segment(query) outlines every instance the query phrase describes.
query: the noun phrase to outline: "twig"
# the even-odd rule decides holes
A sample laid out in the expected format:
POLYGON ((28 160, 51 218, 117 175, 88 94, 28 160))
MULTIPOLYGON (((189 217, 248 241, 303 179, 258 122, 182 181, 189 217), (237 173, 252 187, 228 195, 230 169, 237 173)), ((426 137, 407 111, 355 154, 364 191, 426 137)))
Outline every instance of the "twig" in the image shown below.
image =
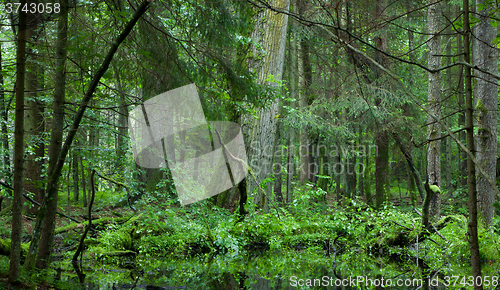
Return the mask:
POLYGON ((91 190, 92 194, 88 207, 88 223, 83 234, 82 234, 78 248, 73 257, 72 261, 75 262, 77 261, 79 254, 83 252, 84 242, 85 239, 88 232, 92 225, 92 215, 91 217, 93 202, 94 204, 95 194, 94 175, 96 171, 92 170, 90 178, 91 182, 91 190))
MULTIPOLYGON (((29 201, 39 207, 42 205, 40 203, 34 200, 30 197, 24 192, 22 193, 24 197, 29 201)), ((61 216, 69 219, 77 223, 79 223, 81 222, 71 217, 60 212, 57 212, 57 214, 61 216)), ((11 190, 15 190, 10 185, 2 181, 0 181, 0 185, 1 185, 11 190)))
POLYGON ((276 206, 269 198, 258 182, 252 169, 245 161, 241 159, 236 157, 230 152, 222 141, 221 137, 218 131, 219 130, 215 130, 219 140, 219 142, 228 156, 232 159, 238 162, 242 167, 247 169, 247 170, 251 175, 256 184, 260 190, 263 197, 264 197, 273 205, 276 210, 278 217, 278 218, 282 223, 285 228, 286 228, 286 226, 281 220, 278 208, 276 206))
MULTIPOLYGON (((437 235, 439 236, 446 241, 448 241, 437 229, 433 224, 429 222, 430 225, 437 235)), ((415 207, 414 209, 418 215, 422 216, 422 215, 415 207)), ((431 240, 433 239, 427 238, 431 240)), ((435 243, 437 244, 436 241, 435 243)))
POLYGON ((135 212, 136 212, 136 210, 132 205, 130 201, 131 197, 130 192, 130 187, 124 183, 114 180, 101 174, 96 170, 94 168, 94 170, 99 177, 104 179, 117 185, 121 186, 125 188, 127 193, 127 201, 130 208, 135 212))

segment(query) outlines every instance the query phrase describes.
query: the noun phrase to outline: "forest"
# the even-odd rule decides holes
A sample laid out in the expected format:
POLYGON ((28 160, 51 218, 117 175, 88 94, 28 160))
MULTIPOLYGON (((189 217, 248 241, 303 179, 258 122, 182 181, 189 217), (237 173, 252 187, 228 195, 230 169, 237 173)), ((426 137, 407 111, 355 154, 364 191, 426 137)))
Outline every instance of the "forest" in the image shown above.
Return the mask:
POLYGON ((475 289, 500 289, 500 163, 498 151, 498 107, 500 2, 491 0, 58 0, 6 0, 0 6, 0 289, 475 289))

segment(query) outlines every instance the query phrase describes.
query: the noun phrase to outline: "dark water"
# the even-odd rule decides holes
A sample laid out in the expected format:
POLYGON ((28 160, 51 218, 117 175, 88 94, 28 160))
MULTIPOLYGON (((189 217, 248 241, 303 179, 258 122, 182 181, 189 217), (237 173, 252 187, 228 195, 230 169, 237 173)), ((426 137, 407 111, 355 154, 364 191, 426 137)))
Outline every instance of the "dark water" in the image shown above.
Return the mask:
MULTIPOLYGON (((307 250, 302 252, 267 253, 259 256, 247 257, 216 256, 212 257, 189 258, 184 260, 152 257, 143 259, 123 260, 114 259, 102 264, 84 264, 83 271, 85 275, 84 284, 80 283, 75 271, 67 270, 61 280, 61 286, 73 289, 223 289, 256 289, 260 290, 275 289, 471 289, 470 271, 466 263, 447 261, 439 268, 433 269, 417 266, 415 261, 401 261, 395 262, 383 257, 373 257, 362 252, 347 253, 337 257, 327 257, 322 253, 307 250)), ((498 261, 494 265, 484 265, 483 275, 485 284, 484 289, 500 289, 500 275, 498 261)))

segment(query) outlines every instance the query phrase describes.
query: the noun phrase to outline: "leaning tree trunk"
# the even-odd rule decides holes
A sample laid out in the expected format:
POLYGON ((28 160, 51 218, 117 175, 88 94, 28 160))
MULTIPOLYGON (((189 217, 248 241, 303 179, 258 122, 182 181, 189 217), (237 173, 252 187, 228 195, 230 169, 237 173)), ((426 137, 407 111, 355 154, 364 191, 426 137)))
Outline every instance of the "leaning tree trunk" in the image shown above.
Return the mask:
MULTIPOLYGON (((440 40, 438 35, 440 30, 439 25, 439 18, 440 14, 439 3, 434 0, 429 0, 428 13, 428 28, 429 38, 428 45, 429 49, 428 60, 428 65, 430 69, 437 69, 440 65, 440 40)), ((427 149, 427 179, 430 184, 440 187, 441 183, 441 161, 440 154, 441 142, 438 140, 429 142, 427 149)), ((440 94, 442 89, 440 72, 429 72, 428 77, 428 99, 429 113, 440 119, 441 115, 441 98, 440 94)), ((429 116, 428 121, 428 140, 434 140, 441 136, 441 128, 439 123, 429 116)), ((435 193, 431 201, 430 216, 438 218, 440 215, 440 193, 435 193)))
MULTIPOLYGON (((477 202, 476 179, 475 164, 470 156, 467 161, 468 167, 468 194, 469 198, 468 202, 469 212, 468 233, 469 245, 471 256, 472 273, 475 281, 477 277, 481 277, 481 263, 480 259, 478 235, 477 224, 477 202)), ((467 142, 469 150, 473 157, 475 154, 473 115, 472 85, 471 68, 466 65, 465 72, 466 114, 467 142)), ((469 36, 471 32, 469 21, 469 4, 468 0, 463 0, 464 14, 464 58, 466 63, 470 63, 470 40, 469 36)), ((474 283, 474 290, 483 289, 481 284, 474 283)))
MULTIPOLYGON (((497 80, 490 75, 476 70, 475 74, 474 99, 477 116, 478 135, 476 139, 477 160, 489 176, 494 180, 496 175, 497 139, 497 121, 498 91, 497 80)), ((480 22, 475 26, 473 42, 473 64, 479 68, 498 76, 498 48, 494 45, 494 40, 498 32, 497 26, 493 27, 490 21, 489 15, 498 8, 493 2, 486 4, 484 0, 476 0, 476 8, 475 15, 479 15, 480 22), (488 6, 489 8, 480 9, 478 8, 488 6)), ((482 175, 478 175, 476 185, 478 196, 478 206, 486 225, 491 226, 493 225, 495 194, 495 190, 482 175)))
MULTIPOLYGON (((78 110, 74 117, 72 124, 62 147, 58 161, 52 173, 49 177, 47 185, 46 196, 37 216, 37 220, 32 237, 27 257, 24 266, 28 270, 32 270, 34 266, 33 256, 38 250, 41 262, 47 266, 48 261, 47 256, 52 249, 52 243, 49 243, 49 251, 44 251, 38 246, 41 242, 42 226, 42 222, 46 223, 49 210, 47 200, 55 199, 57 196, 57 186, 59 178, 61 175, 63 166, 76 133, 84 115, 86 109, 101 79, 108 68, 111 61, 119 46, 125 39, 133 28, 141 16, 145 13, 149 6, 151 0, 145 0, 136 10, 132 18, 127 24, 124 29, 117 38, 113 42, 108 53, 96 74, 93 78, 88 89, 80 103, 78 110)), ((67 19, 67 0, 63 0, 61 4, 61 10, 60 19, 67 19)), ((44 237, 53 238, 54 232, 52 229, 52 233, 49 233, 44 237)), ((62 28, 58 30, 61 33, 62 28)))
MULTIPOLYGON (((270 10, 266 9, 257 22, 255 32, 253 37, 257 42, 261 44, 265 53, 260 61, 254 65, 259 82, 266 85, 277 86, 277 84, 267 81, 270 75, 274 76, 274 80, 281 81, 285 54, 287 25, 288 21, 288 15, 281 13, 277 13, 270 10)), ((273 153, 269 148, 274 148, 274 144, 277 123, 276 119, 279 103, 278 99, 273 99, 269 106, 260 110, 258 114, 259 119, 251 119, 246 115, 245 122, 249 128, 247 144, 250 144, 248 155, 251 167, 254 171, 258 184, 270 176, 272 171, 273 153)), ((289 8, 289 0, 273 0, 269 2, 273 7, 287 11, 289 8)), ((263 208, 267 208, 267 196, 262 196, 259 192, 255 199, 255 203, 263 208)), ((256 186, 255 181, 247 177, 247 193, 251 194, 256 186)), ((269 194, 272 186, 267 186, 267 194, 269 194)), ((256 47, 253 54, 257 54, 256 47)))
POLYGON ((11 284, 17 283, 20 277, 20 263, 21 249, 22 227, 22 202, 23 180, 24 141, 24 84, 26 56, 26 46, 27 36, 26 31, 27 15, 20 10, 19 17, 18 45, 16 55, 17 64, 16 65, 16 105, 15 109, 14 160, 14 189, 12 205, 12 221, 9 278, 11 284))

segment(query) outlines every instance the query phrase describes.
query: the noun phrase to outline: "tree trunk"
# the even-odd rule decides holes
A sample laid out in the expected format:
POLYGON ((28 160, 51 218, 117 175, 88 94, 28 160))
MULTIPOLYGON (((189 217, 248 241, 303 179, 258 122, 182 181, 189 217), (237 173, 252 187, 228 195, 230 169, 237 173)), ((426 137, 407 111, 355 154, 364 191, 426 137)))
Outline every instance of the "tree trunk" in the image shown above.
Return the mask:
MULTIPOLYGON (((275 158, 273 166, 273 174, 275 178, 274 187, 274 195, 277 203, 281 205, 283 203, 282 186, 282 170, 283 166, 282 164, 283 158, 282 153, 283 155, 283 150, 281 142, 282 139, 281 136, 283 129, 283 125, 280 123, 278 123, 274 142, 275 144, 275 158)), ((282 114, 282 112, 279 113, 282 114)), ((281 111, 283 110, 278 110, 281 111)))
MULTIPOLYGON (((428 28, 429 38, 428 45, 429 49, 428 60, 428 65, 430 69, 437 69, 440 65, 440 41, 439 34, 440 30, 439 19, 440 13, 439 2, 432 4, 436 0, 429 0, 428 13, 428 28)), ((427 147, 427 179, 429 184, 441 187, 441 142, 437 140, 435 141, 430 141, 427 147)), ((442 88, 441 81, 441 72, 428 72, 428 109, 430 114, 440 119, 441 115, 441 92, 442 88)), ((435 139, 441 136, 441 129, 439 123, 429 116, 428 121, 428 139, 435 139)), ((431 201, 430 216, 438 219, 440 215, 440 202, 441 198, 439 193, 435 193, 431 201)))
POLYGON ((390 197, 390 192, 388 192, 388 188, 389 160, 389 143, 388 136, 386 132, 380 132, 376 138, 377 154, 375 162, 375 178, 376 186, 375 184, 376 192, 376 209, 380 208, 383 202, 387 201, 390 197))
MULTIPOLYGON (((497 131, 498 81, 489 75, 476 70, 475 73, 474 99, 477 116, 478 135, 476 139, 476 159, 490 177, 495 181, 496 178, 497 136, 497 131)), ((498 49, 495 45, 494 40, 498 32, 497 26, 492 27, 489 15, 496 12, 499 7, 492 2, 486 4, 484 0, 476 0, 476 8, 475 15, 479 15, 480 22, 475 26, 473 42, 473 65, 494 75, 498 75, 498 49), (489 6, 489 8, 480 8, 485 6, 489 6)), ((491 226, 493 225, 495 194, 495 190, 481 174, 477 176, 477 188, 479 209, 486 225, 491 226)))
MULTIPOLYGON (((34 148, 34 152, 28 153, 26 157, 26 161, 24 173, 25 182, 24 187, 26 191, 34 194, 34 199, 38 202, 42 202, 41 177, 41 168, 39 160, 43 157, 43 143, 41 140, 41 135, 43 131, 43 118, 41 110, 43 110, 37 99, 37 91, 39 88, 39 82, 37 76, 38 70, 39 72, 38 66, 34 60, 28 61, 27 62, 25 85, 27 91, 26 95, 25 106, 26 107, 24 115, 26 142, 30 147, 34 148)), ((32 214, 36 214, 38 208, 32 207, 28 210, 32 214)))
MULTIPOLYGON (((79 162, 79 150, 75 148, 73 148, 72 155, 73 155, 72 168, 73 188, 73 201, 77 203, 79 199, 79 176, 78 172, 79 162)), ((77 144, 79 143, 78 141, 77 144)))
MULTIPOLYGON (((380 208, 383 202, 390 198, 390 191, 388 186, 389 160, 389 144, 388 133, 381 128, 375 137, 375 141, 377 148, 377 154, 375 158, 375 188, 376 208, 380 208)), ((387 36, 387 29, 381 29, 380 33, 374 40, 376 48, 383 51, 388 51, 387 36)), ((387 0, 377 0, 375 10, 376 18, 380 21, 383 17, 384 12, 387 7, 387 0)), ((375 60, 385 67, 388 65, 386 56, 379 52, 375 52, 375 60)), ((377 78, 381 77, 383 72, 377 68, 375 71, 375 77, 377 78)), ((376 103, 380 102, 379 98, 376 103)))
MULTIPOLYGON (((464 98, 465 94, 464 89, 464 77, 463 73, 464 67, 462 66, 458 66, 459 70, 458 72, 459 76, 458 91, 458 103, 460 110, 458 117, 458 124, 459 128, 465 128, 465 102, 464 98)), ((461 172, 467 172, 467 154, 461 150, 458 150, 458 162, 457 166, 461 172)), ((459 56, 459 61, 462 62, 464 61, 464 50, 462 42, 462 35, 457 33, 457 53, 459 56)), ((463 174, 459 178, 459 182, 464 188, 467 184, 467 175, 463 174)), ((466 131, 461 131, 459 134, 460 141, 466 144, 466 131)), ((457 14, 461 13, 460 7, 457 7, 457 14)))
MULTIPOLYGON (((256 24, 256 28, 253 37, 256 42, 262 44, 262 49, 266 52, 258 63, 253 66, 256 71, 259 82, 264 85, 276 86, 278 84, 267 81, 270 75, 274 75, 274 80, 281 81, 284 61, 286 42, 286 36, 288 17, 286 14, 276 13, 267 8, 260 17, 256 24)), ((273 149, 277 124, 276 117, 278 110, 278 99, 273 99, 271 103, 268 107, 260 109, 258 119, 254 119, 249 116, 245 117, 250 132, 247 132, 248 140, 246 143, 251 145, 248 154, 249 164, 254 171, 258 183, 269 177, 272 171, 273 152, 269 152, 269 148, 273 149)), ((270 5, 277 8, 287 10, 289 9, 289 0, 271 0, 270 5)), ((254 201, 262 208, 267 209, 267 197, 261 195, 259 190, 254 201)), ((247 178, 247 192, 251 194, 256 186, 254 180, 247 178)), ((273 186, 267 186, 268 194, 273 186)), ((254 55, 257 55, 257 51, 254 46, 254 55)))
MULTIPOLYGON (((444 140, 445 166, 445 170, 446 188, 448 193, 451 193, 453 191, 452 186, 452 148, 453 140, 449 137, 444 140)), ((445 30, 446 38, 446 55, 448 56, 452 55, 452 42, 453 38, 452 33, 452 26, 448 25, 445 30)), ((444 79, 447 95, 451 95, 454 87, 452 80, 452 67, 446 69, 446 73, 444 79)), ((447 1, 444 5, 445 5, 445 14, 448 19, 454 18, 451 9, 451 1, 447 1)), ((446 57, 445 65, 450 65, 451 61, 451 57, 446 57)))
POLYGON ((21 241, 22 235, 22 203, 23 181, 24 142, 24 85, 26 57, 27 27, 27 15, 21 11, 19 13, 19 26, 16 57, 17 62, 16 67, 16 101, 15 114, 14 155, 14 189, 12 205, 12 220, 11 243, 9 278, 10 284, 19 283, 20 273, 21 241))
MULTIPOLYGON (((83 199, 83 207, 87 207, 87 196, 86 185, 85 172, 85 168, 83 164, 83 161, 84 157, 80 155, 79 162, 80 160, 81 176, 82 191, 83 199)), ((90 197, 90 194, 89 195, 90 197)))
MULTIPOLYGON (((10 172, 10 162, 9 145, 7 131, 8 111, 5 93, 4 82, 3 74, 0 73, 0 109, 1 131, 1 135, 0 140, 2 141, 3 155, 3 168, 4 172, 10 172)), ((2 64, 3 63, 2 58, 2 42, 0 42, 0 71, 3 71, 2 64)))
MULTIPOLYGON (((66 76, 65 67, 67 55, 67 46, 68 0, 61 0, 61 11, 59 15, 57 40, 56 47, 56 66, 55 71, 54 94, 53 114, 51 140, 49 150, 49 160, 48 175, 50 179, 54 173, 59 157, 63 140, 64 118, 65 88, 66 84, 66 76)), ((47 211, 43 220, 41 236, 38 247, 38 252, 36 260, 36 267, 40 269, 46 269, 50 261, 50 256, 52 251, 56 216, 58 198, 57 197, 58 190, 57 185, 51 193, 48 189, 45 200, 47 211)))
MULTIPOLYGON (((308 106, 308 89, 311 84, 312 78, 312 70, 309 55, 309 45, 308 40, 303 33, 299 36, 300 41, 299 46, 299 57, 298 68, 299 86, 298 90, 299 98, 299 106, 301 111, 304 112, 308 106)), ((312 181, 311 165, 311 156, 312 152, 309 152, 309 128, 303 125, 300 131, 300 182, 302 183, 306 181, 312 181)), ((301 0, 297 1, 298 12, 300 16, 304 15, 307 9, 307 1, 301 0)))
MULTIPOLYGON (((290 94, 292 99, 294 100, 298 99, 298 43, 297 39, 299 36, 298 31, 297 22, 291 20, 292 39, 289 52, 290 58, 290 94)), ((290 127, 289 132, 288 146, 287 169, 287 203, 290 204, 293 202, 293 183, 295 172, 296 136, 296 130, 290 127)), ((290 107, 295 108, 295 102, 291 102, 290 107)), ((298 9, 294 6, 294 13, 298 9)))
MULTIPOLYGON (((128 112, 125 95, 122 84, 120 76, 119 71, 114 65, 113 67, 119 93, 119 100, 118 121, 117 128, 118 126, 117 145, 116 143, 117 151, 117 170, 119 176, 125 176, 125 161, 126 149, 127 145, 125 141, 128 134, 128 112)), ((120 191, 123 189, 119 186, 118 189, 120 191)))
MULTIPOLYGON (((468 194, 469 198, 468 203, 469 211, 468 234, 469 245, 471 256, 472 273, 475 281, 477 277, 481 277, 481 265, 479 249, 479 245, 477 225, 477 204, 476 177, 475 166, 471 157, 467 159, 468 168, 468 194)), ((466 116, 467 142, 468 148, 474 157, 475 154, 474 132, 473 115, 472 84, 471 67, 465 67, 465 82, 466 104, 466 116)), ((470 63, 470 38, 469 38, 471 31, 469 21, 469 0, 463 0, 464 16, 464 58, 466 63, 470 63)), ((483 289, 482 284, 474 283, 474 290, 483 289)))
MULTIPOLYGON (((43 68, 40 64, 40 60, 34 52, 32 48, 36 43, 35 33, 40 22, 37 16, 32 14, 27 17, 27 38, 31 44, 27 48, 27 53, 30 57, 26 61, 25 87, 27 92, 25 102, 25 127, 26 143, 35 150, 26 154, 26 160, 24 172, 25 183, 24 186, 25 191, 29 192, 34 194, 34 200, 40 203, 43 199, 42 178, 41 176, 44 153, 44 144, 42 136, 45 127, 43 115, 44 108, 37 92, 43 90, 43 68)), ((29 213, 33 214, 37 213, 38 208, 33 206, 30 209, 28 204, 29 213)))

